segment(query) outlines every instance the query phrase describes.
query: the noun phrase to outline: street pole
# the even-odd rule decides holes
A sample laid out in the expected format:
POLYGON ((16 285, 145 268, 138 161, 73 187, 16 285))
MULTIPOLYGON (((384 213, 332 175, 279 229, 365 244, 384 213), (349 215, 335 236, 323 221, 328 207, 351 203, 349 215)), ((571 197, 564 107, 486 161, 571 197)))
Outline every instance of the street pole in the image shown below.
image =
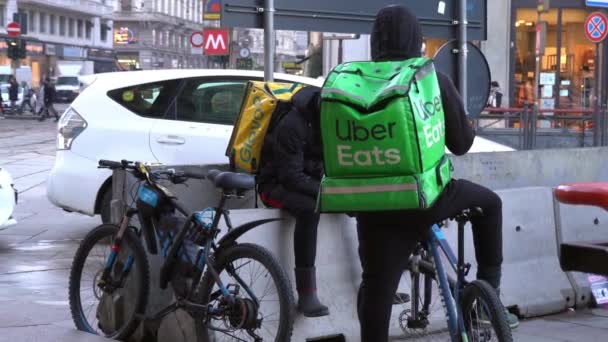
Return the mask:
POLYGON ((264 17, 264 53, 265 58, 264 75, 265 81, 274 81, 274 64, 275 42, 274 17, 275 8, 274 7, 274 0, 265 0, 264 17))
POLYGON ((467 0, 460 0, 460 10, 459 33, 459 44, 460 46, 458 60, 459 64, 458 71, 459 85, 459 89, 463 102, 465 110, 468 114, 468 107, 467 102, 468 97, 467 84, 468 77, 467 76, 468 71, 467 68, 467 57, 468 53, 467 40, 467 27, 468 23, 467 18, 467 0))

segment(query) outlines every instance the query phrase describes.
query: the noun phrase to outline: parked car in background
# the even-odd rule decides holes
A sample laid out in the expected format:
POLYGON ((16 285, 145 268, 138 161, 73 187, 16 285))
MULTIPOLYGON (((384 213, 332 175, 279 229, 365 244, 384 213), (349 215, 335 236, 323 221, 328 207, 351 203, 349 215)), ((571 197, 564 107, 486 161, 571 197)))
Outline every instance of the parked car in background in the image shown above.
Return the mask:
MULTIPOLYGON (((118 160, 124 159, 176 165, 226 164, 225 151, 244 96, 247 82, 251 80, 263 80, 263 73, 256 71, 228 70, 151 70, 100 74, 88 76, 87 86, 64 113, 58 125, 57 146, 57 156, 47 184, 47 195, 52 203, 63 209, 88 215, 101 214, 103 222, 110 220, 111 174, 107 169, 97 169, 99 159, 118 160)), ((275 81, 322 86, 323 80, 275 73, 275 81)), ((505 146, 477 138, 473 150, 480 144, 484 144, 482 151, 502 151, 513 150, 505 146)))
POLYGON ((0 229, 8 228, 10 226, 16 224, 16 220, 12 217, 14 209, 17 203, 18 197, 17 192, 13 185, 13 181, 9 173, 4 169, 0 167, 0 229))
MULTIPOLYGON (((10 108, 11 104, 9 97, 9 85, 1 84, 0 87, 2 107, 5 110, 10 108)), ((16 102, 16 106, 19 107, 21 106, 24 98, 24 88, 19 86, 18 93, 18 99, 16 102)), ((32 108, 36 108, 37 102, 37 97, 34 91, 30 96, 30 101, 32 108)))
POLYGON ((69 103, 75 100, 80 93, 81 87, 82 85, 80 81, 78 76, 59 76, 56 81, 55 85, 56 91, 56 96, 55 100, 59 103, 69 103))

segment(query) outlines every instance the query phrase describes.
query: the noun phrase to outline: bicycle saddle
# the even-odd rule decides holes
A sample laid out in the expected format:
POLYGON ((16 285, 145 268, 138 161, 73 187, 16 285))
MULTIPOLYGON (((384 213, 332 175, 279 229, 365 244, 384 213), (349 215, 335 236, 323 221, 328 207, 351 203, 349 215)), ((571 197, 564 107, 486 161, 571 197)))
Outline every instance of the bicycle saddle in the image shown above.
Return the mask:
POLYGON ((236 190, 238 191, 251 190, 255 188, 255 176, 247 174, 242 173, 224 172, 217 170, 210 170, 207 176, 214 183, 217 188, 221 188, 227 190, 236 190))
POLYGON ((555 197, 561 203, 577 205, 587 205, 599 207, 608 210, 608 182, 597 183, 578 183, 558 186, 554 191, 555 197))
POLYGON ((483 215, 483 210, 478 207, 474 207, 476 208, 472 208, 466 209, 454 216, 448 219, 453 220, 457 222, 467 222, 471 220, 474 217, 478 216, 483 215))

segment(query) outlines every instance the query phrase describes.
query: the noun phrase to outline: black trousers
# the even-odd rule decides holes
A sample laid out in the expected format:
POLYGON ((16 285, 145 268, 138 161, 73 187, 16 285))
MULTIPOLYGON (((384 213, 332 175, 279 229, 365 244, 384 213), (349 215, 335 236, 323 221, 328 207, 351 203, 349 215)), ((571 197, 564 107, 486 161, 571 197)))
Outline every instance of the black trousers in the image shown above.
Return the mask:
POLYGON ((457 214, 466 208, 479 207, 483 209, 485 216, 476 218, 472 221, 475 252, 478 269, 477 278, 485 280, 498 289, 500 284, 502 258, 502 202, 494 192, 481 186, 465 180, 453 180, 446 188, 433 207, 426 210, 410 210, 395 212, 362 213, 358 215, 359 254, 363 271, 361 284, 358 295, 358 312, 361 329, 361 342, 388 342, 389 324, 394 294, 397 290, 401 275, 407 267, 409 257, 417 243, 425 238, 432 225, 457 214))
POLYGON ((266 203, 274 207, 280 207, 286 210, 296 218, 294 238, 294 242, 295 264, 296 268, 307 268, 314 267, 315 263, 317 246, 317 234, 320 215, 316 210, 316 198, 305 194, 289 191, 280 185, 260 186, 261 193, 273 203, 266 203))

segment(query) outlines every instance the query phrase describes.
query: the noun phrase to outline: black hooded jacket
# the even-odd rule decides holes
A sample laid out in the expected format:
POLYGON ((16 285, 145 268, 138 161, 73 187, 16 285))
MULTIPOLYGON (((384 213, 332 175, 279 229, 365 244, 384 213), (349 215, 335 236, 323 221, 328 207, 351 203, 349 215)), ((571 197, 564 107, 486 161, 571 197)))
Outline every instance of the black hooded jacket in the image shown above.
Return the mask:
POLYGON ((322 149, 319 126, 320 107, 319 105, 320 89, 315 87, 306 87, 295 94, 292 99, 293 107, 266 138, 262 157, 263 163, 259 178, 260 192, 269 192, 274 185, 281 184, 286 190, 305 194, 313 197, 317 195, 323 174, 323 168, 322 149))
MULTIPOLYGON (((403 6, 391 6, 381 9, 376 18, 371 36, 371 52, 373 61, 387 61, 404 60, 421 56, 421 50, 423 41, 422 28, 416 16, 407 8, 403 6)), ((446 134, 446 144, 449 150, 456 155, 463 155, 469 150, 473 143, 475 133, 467 119, 462 99, 452 81, 445 74, 437 73, 441 92, 442 102, 445 114, 446 134)))

